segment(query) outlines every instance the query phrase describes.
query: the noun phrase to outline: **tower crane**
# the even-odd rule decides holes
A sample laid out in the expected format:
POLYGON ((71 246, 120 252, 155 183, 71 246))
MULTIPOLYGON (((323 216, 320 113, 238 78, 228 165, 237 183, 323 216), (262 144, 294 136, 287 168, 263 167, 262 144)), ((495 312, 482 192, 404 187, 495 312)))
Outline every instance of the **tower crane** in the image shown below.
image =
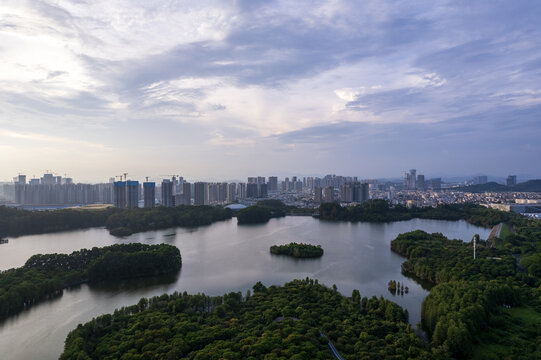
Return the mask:
POLYGON ((173 178, 173 181, 176 177, 180 177, 180 175, 172 174, 168 174, 164 175, 158 175, 161 176, 165 176, 173 178))

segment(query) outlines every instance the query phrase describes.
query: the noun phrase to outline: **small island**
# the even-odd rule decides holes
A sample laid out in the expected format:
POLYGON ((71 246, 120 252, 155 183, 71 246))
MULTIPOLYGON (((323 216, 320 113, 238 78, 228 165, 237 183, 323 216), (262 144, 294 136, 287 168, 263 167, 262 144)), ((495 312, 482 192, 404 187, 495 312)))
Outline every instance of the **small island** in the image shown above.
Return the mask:
POLYGON ((324 253, 323 249, 320 244, 316 246, 311 244, 295 243, 291 243, 286 245, 274 245, 270 247, 270 253, 278 255, 284 255, 291 256, 297 258, 308 258, 321 257, 324 253))

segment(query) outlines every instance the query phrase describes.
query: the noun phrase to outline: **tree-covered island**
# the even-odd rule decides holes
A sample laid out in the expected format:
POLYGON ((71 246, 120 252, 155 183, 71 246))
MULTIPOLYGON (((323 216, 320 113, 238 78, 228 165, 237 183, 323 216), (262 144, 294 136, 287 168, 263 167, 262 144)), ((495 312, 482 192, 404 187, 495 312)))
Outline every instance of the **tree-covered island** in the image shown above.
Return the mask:
POLYGON ((309 258, 320 257, 323 255, 324 251, 320 244, 316 246, 310 244, 296 243, 292 242, 292 243, 285 245, 274 245, 270 247, 270 253, 277 255, 282 255, 291 256, 297 258, 309 258))
POLYGON ((133 243, 129 244, 119 244, 100 248, 84 249, 69 254, 41 254, 35 255, 28 259, 24 266, 0 272, 0 318, 14 314, 43 299, 61 294, 64 288, 84 283, 161 275, 178 272, 181 266, 181 256, 179 250, 174 246, 165 244, 151 245, 133 243))

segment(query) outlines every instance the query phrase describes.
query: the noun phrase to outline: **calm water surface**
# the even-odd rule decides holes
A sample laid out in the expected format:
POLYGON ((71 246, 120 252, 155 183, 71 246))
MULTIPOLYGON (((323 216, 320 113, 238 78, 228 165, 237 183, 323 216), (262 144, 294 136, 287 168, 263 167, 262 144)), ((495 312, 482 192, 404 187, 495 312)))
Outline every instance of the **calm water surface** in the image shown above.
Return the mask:
POLYGON ((137 303, 141 297, 148 297, 176 291, 217 295, 232 291, 247 292, 258 280, 267 285, 280 285, 296 278, 314 278, 329 286, 335 284, 344 295, 350 296, 353 289, 359 289, 362 296, 382 295, 396 302, 408 310, 412 324, 419 322, 421 302, 428 292, 415 282, 401 274, 400 266, 404 259, 390 251, 390 241, 400 233, 420 229, 430 232, 440 232, 449 237, 469 241, 477 232, 483 239, 488 236, 489 230, 470 225, 464 221, 455 222, 417 219, 386 224, 324 222, 308 217, 287 217, 273 220, 263 225, 237 226, 236 219, 194 229, 170 229, 136 234, 124 239, 115 238, 104 229, 97 228, 59 233, 29 236, 10 239, 9 243, 0 245, 0 270, 22 266, 29 257, 37 253, 67 253, 84 248, 130 242, 139 242, 148 244, 167 243, 177 246, 181 252, 183 263, 181 273, 173 277, 154 279, 141 279, 113 284, 85 285, 64 291, 62 296, 41 303, 0 323, 0 359, 57 359, 63 349, 63 343, 69 331, 98 315, 112 312, 117 308, 137 303), (322 245, 326 254, 321 258, 296 260, 288 257, 270 256, 269 247, 274 244, 285 244, 293 241, 322 245), (397 280, 410 288, 409 294, 394 296, 387 291, 388 280, 397 280))

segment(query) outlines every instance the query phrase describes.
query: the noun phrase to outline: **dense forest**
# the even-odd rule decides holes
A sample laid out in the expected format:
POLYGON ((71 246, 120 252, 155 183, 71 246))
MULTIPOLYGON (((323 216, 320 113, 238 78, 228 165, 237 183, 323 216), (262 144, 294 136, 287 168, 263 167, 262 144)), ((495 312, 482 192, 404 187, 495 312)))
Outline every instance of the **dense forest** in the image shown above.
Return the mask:
POLYGON ((445 353, 440 354, 429 351, 420 342, 407 323, 408 314, 392 301, 374 297, 362 297, 356 289, 348 299, 335 290, 327 288, 310 279, 293 281, 281 287, 273 286, 267 288, 260 283, 254 285, 253 294, 230 293, 217 297, 208 297, 203 294, 191 295, 178 293, 140 300, 138 304, 116 310, 113 314, 100 316, 85 324, 79 326, 68 335, 61 359, 181 359, 333 359, 328 346, 330 340, 343 359, 446 359, 445 353))
POLYGON ((101 248, 83 249, 69 254, 40 254, 32 256, 22 267, 0 272, 0 318, 13 314, 26 308, 44 298, 57 296, 67 287, 87 282, 150 276, 177 272, 181 265, 181 257, 178 248, 167 244, 149 245, 132 243, 130 244, 119 244, 101 248))
POLYGON ((175 207, 164 207, 160 206, 153 208, 139 208, 121 211, 113 214, 107 219, 106 226, 112 235, 119 236, 127 236, 134 233, 180 226, 181 227, 192 227, 212 224, 214 222, 230 219, 233 211, 227 208, 208 206, 192 206, 182 205, 175 207))
POLYGON ((97 210, 68 209, 45 211, 31 211, 4 207, 0 205, 0 237, 27 235, 86 228, 106 226, 114 236, 127 236, 133 233, 179 226, 188 227, 208 225, 214 222, 232 218, 232 211, 221 207, 203 206, 181 206, 176 207, 157 207, 150 209, 143 208, 125 209, 110 208, 97 210))
POLYGON ((439 233, 429 234, 420 230, 401 234, 395 239, 391 241, 391 250, 409 259, 402 264, 403 272, 435 284, 448 281, 470 279, 480 280, 503 279, 515 276, 515 258, 507 251, 490 247, 483 241, 479 240, 477 246, 477 259, 473 262, 473 246, 471 242, 466 243, 460 240, 451 240, 439 233))
POLYGON ((121 210, 110 208, 97 210, 66 209, 50 211, 33 211, 10 208, 4 206, 0 206, 0 237, 28 235, 86 228, 104 226, 109 216, 121 210))
POLYGON ((541 358, 541 282, 538 270, 541 266, 541 221, 528 220, 524 218, 513 218, 515 232, 503 238, 488 242, 477 239, 476 260, 473 259, 473 243, 456 240, 449 240, 439 233, 431 234, 418 230, 400 235, 391 242, 391 249, 408 259, 402 266, 403 272, 436 284, 422 303, 422 325, 432 340, 431 345, 436 349, 447 351, 455 358, 496 359, 504 358, 515 359, 541 358))
POLYGON ((292 243, 285 245, 274 245, 270 247, 270 253, 278 255, 284 255, 291 256, 297 258, 306 258, 321 257, 324 253, 323 249, 320 245, 314 246, 316 245, 306 244, 300 243, 300 244, 292 242, 292 243))
POLYGON ((375 199, 353 206, 343 207, 337 203, 322 203, 319 208, 320 219, 334 221, 344 221, 387 222, 409 220, 414 218, 418 218, 440 220, 450 220, 454 221, 463 219, 475 225, 489 227, 497 224, 501 222, 508 222, 518 216, 509 213, 487 208, 473 204, 454 204, 440 205, 434 208, 430 207, 423 208, 415 207, 409 208, 399 205, 391 207, 387 201, 383 200, 375 199))

